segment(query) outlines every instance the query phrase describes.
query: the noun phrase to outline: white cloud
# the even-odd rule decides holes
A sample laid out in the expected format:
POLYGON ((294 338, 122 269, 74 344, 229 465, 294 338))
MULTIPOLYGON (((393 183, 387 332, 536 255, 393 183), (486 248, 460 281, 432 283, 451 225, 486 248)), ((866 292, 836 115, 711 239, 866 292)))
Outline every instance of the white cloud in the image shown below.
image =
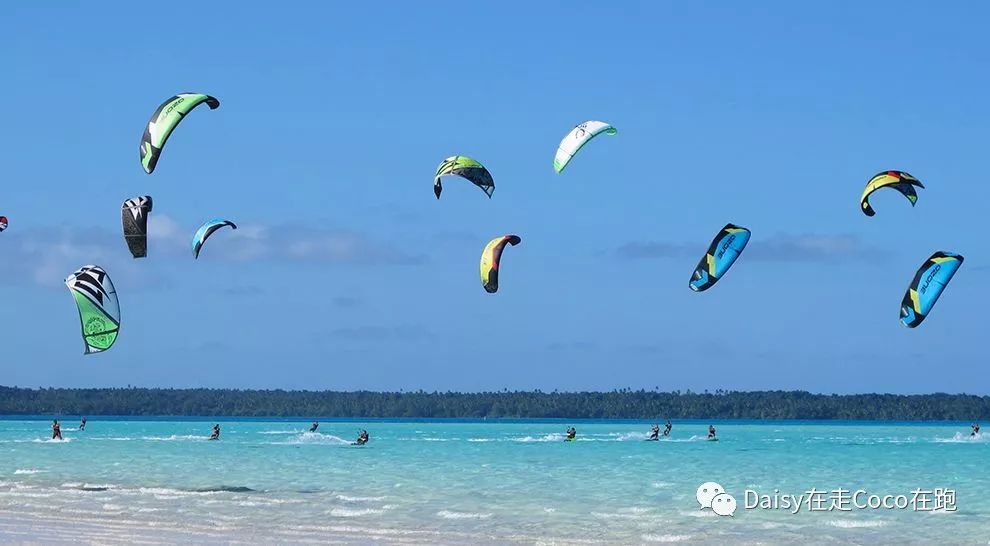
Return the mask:
MULTIPOLYGON (((857 236, 842 234, 813 234, 791 235, 778 234, 769 238, 760 239, 755 236, 749 243, 746 250, 746 258, 753 260, 778 261, 808 261, 823 262, 840 261, 846 258, 885 255, 882 250, 866 246, 857 236)), ((706 246, 694 246, 681 243, 658 242, 649 241, 645 242, 629 242, 617 248, 615 252, 616 256, 623 259, 652 259, 674 257, 694 257, 702 255, 706 246)))
MULTIPOLYGON (((149 253, 147 258, 133 260, 121 233, 101 228, 64 226, 21 231, 8 230, 2 235, 5 252, 6 274, 0 277, 0 283, 9 284, 33 283, 43 286, 58 287, 65 277, 80 266, 92 263, 106 268, 114 279, 131 279, 136 284, 161 284, 162 280, 140 262, 192 260, 190 241, 196 227, 184 227, 166 214, 151 214, 149 222, 149 253)), ((228 229, 215 233, 200 255, 213 260, 243 263, 266 261, 366 266, 411 265, 422 263, 425 257, 356 232, 296 226, 267 226, 260 224, 244 223, 235 230, 228 229)))

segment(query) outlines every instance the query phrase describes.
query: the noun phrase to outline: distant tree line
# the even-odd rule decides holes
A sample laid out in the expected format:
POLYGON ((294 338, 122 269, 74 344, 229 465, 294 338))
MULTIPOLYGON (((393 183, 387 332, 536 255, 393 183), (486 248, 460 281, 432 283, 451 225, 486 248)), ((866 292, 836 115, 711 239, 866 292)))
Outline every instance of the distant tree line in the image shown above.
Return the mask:
POLYGON ((719 390, 709 393, 618 390, 607 392, 488 392, 470 393, 448 392, 355 392, 270 390, 126 388, 76 389, 53 388, 33 389, 0 386, 0 415, 39 415, 208 416, 393 418, 502 418, 777 419, 902 420, 973 420, 990 418, 990 396, 955 394, 900 395, 886 394, 827 395, 796 391, 770 391, 740 392, 719 390))

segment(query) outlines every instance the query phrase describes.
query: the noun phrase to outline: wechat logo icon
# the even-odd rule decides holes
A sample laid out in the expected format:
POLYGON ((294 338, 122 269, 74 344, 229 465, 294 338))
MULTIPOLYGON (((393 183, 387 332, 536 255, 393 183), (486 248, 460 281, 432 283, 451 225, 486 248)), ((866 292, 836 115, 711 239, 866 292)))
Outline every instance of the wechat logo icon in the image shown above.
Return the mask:
POLYGON ((702 509, 710 509, 716 514, 720 516, 733 516, 737 506, 736 499, 730 494, 726 493, 724 488, 720 484, 713 482, 705 482, 698 487, 696 494, 696 498, 702 509))

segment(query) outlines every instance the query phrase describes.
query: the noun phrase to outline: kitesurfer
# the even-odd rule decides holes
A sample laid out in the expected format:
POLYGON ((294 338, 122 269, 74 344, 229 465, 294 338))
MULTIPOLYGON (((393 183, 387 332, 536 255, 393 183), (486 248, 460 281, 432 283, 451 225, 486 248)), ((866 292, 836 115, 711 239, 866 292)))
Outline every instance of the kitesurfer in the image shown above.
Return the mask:
POLYGON ((213 427, 212 435, 210 436, 209 440, 218 440, 220 436, 220 425, 216 423, 213 427))
POLYGON ((576 429, 573 427, 568 427, 566 431, 566 441, 574 441, 576 437, 576 429))
POLYGON ((663 436, 669 436, 672 429, 672 425, 669 419, 668 419, 665 425, 663 436))
POLYGON ((81 420, 79 427, 80 432, 85 430, 86 422, 87 422, 85 417, 82 417, 81 420))
POLYGON ((971 436, 975 436, 979 434, 980 432, 980 426, 978 423, 974 423, 971 427, 972 429, 971 436))
POLYGON ((53 419, 52 430, 52 440, 62 440, 62 438, 59 421, 53 419))
POLYGON ((648 438, 648 440, 658 440, 659 438, 660 428, 658 424, 654 424, 651 429, 651 432, 648 438))
POLYGON ((309 431, 311 433, 316 431, 319 425, 319 423, 314 421, 309 431))
POLYGON ((708 431, 708 440, 712 440, 716 438, 716 431, 713 425, 710 425, 708 431))
POLYGON ((367 431, 366 430, 362 430, 359 434, 359 435, 355 443, 358 445, 363 445, 367 443, 369 439, 369 435, 367 431))

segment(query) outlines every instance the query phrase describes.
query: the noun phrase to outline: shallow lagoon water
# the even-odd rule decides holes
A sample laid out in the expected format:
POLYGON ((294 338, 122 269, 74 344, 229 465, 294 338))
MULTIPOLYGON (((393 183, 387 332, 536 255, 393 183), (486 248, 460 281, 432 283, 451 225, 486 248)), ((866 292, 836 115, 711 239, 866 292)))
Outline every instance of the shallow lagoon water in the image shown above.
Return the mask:
POLYGON ((38 541, 246 543, 332 542, 353 543, 520 543, 569 544, 681 542, 696 543, 775 543, 811 540, 817 543, 990 543, 989 436, 969 437, 967 423, 715 422, 720 442, 705 441, 708 422, 675 421, 672 436, 659 442, 644 442, 650 423, 625 421, 432 422, 428 421, 322 422, 316 434, 307 432, 310 421, 221 420, 221 441, 207 441, 212 422, 203 420, 110 420, 92 417, 85 431, 77 431, 77 420, 63 420, 63 442, 50 441, 49 420, 0 420, 0 541, 38 541), (744 509, 744 490, 801 494, 812 488, 828 492, 839 488, 910 497, 913 490, 954 489, 956 511, 872 510, 828 511, 744 509), (737 498, 739 509, 731 518, 700 509, 695 490, 705 481, 716 481, 737 498), (362 427, 369 430, 372 442, 365 446, 349 445, 362 427), (577 442, 564 442, 563 430, 570 424, 578 429, 577 442))

